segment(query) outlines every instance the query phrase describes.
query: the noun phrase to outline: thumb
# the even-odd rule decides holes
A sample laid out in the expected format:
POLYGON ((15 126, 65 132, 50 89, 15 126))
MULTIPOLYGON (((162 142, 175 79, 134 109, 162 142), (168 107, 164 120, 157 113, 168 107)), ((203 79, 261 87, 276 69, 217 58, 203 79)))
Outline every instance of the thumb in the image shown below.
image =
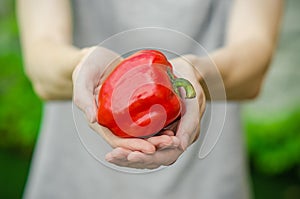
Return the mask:
MULTIPOLYGON (((72 76, 73 84, 73 103, 85 113, 87 120, 91 123, 96 122, 96 117, 97 107, 94 94, 94 87, 88 79, 88 75, 86 74, 81 74, 86 72, 84 71, 86 70, 82 70, 83 62, 86 58, 86 56, 83 59, 77 66, 73 72, 72 76)), ((85 55, 89 54, 94 48, 91 48, 87 49, 83 49, 82 51, 85 55)))

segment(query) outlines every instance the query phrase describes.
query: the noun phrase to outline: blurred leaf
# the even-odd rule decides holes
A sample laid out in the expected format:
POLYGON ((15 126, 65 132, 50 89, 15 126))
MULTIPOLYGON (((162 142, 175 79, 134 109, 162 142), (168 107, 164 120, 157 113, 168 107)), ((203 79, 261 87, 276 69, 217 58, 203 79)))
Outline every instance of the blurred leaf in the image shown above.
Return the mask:
POLYGON ((248 149, 254 162, 258 169, 266 173, 273 174, 278 174, 283 172, 292 168, 296 165, 300 165, 300 109, 289 114, 285 119, 275 121, 267 123, 260 120, 250 119, 246 117, 244 119, 245 129, 247 133, 248 149))
POLYGON ((34 93, 31 85, 24 73, 18 33, 18 29, 14 9, 14 1, 1 1, 0 6, 1 4, 0 14, 1 18, 0 23, 0 35, 0 63, 1 67, 0 78, 0 127, 0 147, 13 149, 29 155, 33 147, 39 128, 41 115, 42 103, 34 93))

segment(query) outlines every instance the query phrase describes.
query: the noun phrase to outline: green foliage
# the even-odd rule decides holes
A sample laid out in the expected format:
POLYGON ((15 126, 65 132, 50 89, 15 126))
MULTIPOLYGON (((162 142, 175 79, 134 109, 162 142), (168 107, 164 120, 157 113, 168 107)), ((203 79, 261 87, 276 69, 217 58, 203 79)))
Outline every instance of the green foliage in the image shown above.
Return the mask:
POLYGON ((275 120, 269 120, 267 119, 263 120, 256 117, 252 117, 246 114, 244 116, 244 125, 247 136, 248 150, 256 168, 265 173, 270 174, 279 174, 294 168, 295 167, 300 165, 300 108, 292 111, 288 114, 275 120))
POLYGON ((42 103, 33 92, 32 87, 29 81, 26 77, 23 69, 18 32, 18 27, 14 11, 13 1, 4 1, 0 4, 5 4, 5 9, 0 10, 0 14, 1 18, 0 23, 0 27, 5 27, 0 29, 0 63, 1 67, 0 80, 0 128, 0 147, 5 148, 16 149, 26 154, 31 151, 35 141, 39 127, 41 113, 42 103))

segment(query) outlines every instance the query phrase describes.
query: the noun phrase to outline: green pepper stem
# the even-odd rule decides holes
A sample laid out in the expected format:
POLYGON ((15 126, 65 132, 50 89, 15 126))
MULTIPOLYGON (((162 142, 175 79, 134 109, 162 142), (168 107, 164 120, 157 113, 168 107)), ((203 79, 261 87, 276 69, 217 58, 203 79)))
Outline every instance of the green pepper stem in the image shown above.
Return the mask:
POLYGON ((185 98, 188 99, 194 98, 196 95, 195 89, 194 88, 192 84, 187 80, 183 78, 176 78, 173 73, 172 73, 170 68, 167 68, 167 72, 169 77, 171 81, 174 92, 180 96, 181 98, 181 93, 179 91, 179 87, 183 87, 185 91, 185 98))

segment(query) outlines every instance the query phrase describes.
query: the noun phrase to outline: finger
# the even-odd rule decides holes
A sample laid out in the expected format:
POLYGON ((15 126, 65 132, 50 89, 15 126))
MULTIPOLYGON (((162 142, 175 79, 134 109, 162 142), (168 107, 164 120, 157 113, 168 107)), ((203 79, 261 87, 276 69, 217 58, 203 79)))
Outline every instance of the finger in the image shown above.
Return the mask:
POLYGON ((181 141, 181 145, 184 150, 191 144, 195 142, 199 136, 200 132, 200 122, 202 117, 205 110, 205 99, 204 95, 201 95, 202 91, 197 89, 198 91, 197 98, 193 99, 184 100, 186 112, 182 115, 176 134, 176 135, 181 141))
MULTIPOLYGON (((85 113, 86 118, 88 122, 93 123, 97 121, 97 108, 95 100, 93 97, 94 96, 89 96, 89 93, 85 93, 85 95, 84 99, 78 99, 76 95, 74 95, 74 100, 73 100, 76 105, 85 113)), ((83 92, 82 94, 84 94, 83 92)))
POLYGON ((182 149, 185 150, 193 141, 199 132, 197 130, 200 124, 199 106, 198 105, 197 99, 190 99, 185 102, 186 107, 186 112, 182 117, 177 130, 176 135, 180 140, 182 149))
POLYGON ((77 82, 74 84, 73 93, 73 102, 84 112, 87 119, 90 123, 96 122, 96 118, 97 108, 95 99, 93 93, 93 89, 84 87, 84 85, 79 82, 77 82))
POLYGON ((126 167, 141 169, 153 169, 157 168, 161 166, 168 166, 174 163, 179 157, 182 154, 183 150, 182 151, 179 147, 175 149, 169 149, 158 151, 153 154, 145 154, 141 152, 137 151, 133 151, 128 154, 128 151, 124 152, 118 150, 113 154, 107 155, 108 157, 109 162, 110 162, 119 166, 126 167), (127 159, 125 158, 127 155, 127 159))
POLYGON ((109 162, 119 166, 133 168, 137 168, 144 169, 145 167, 145 165, 141 159, 128 160, 128 155, 131 153, 142 153, 140 152, 134 152, 121 148, 116 148, 111 152, 106 155, 106 160, 109 162))
POLYGON ((103 78, 105 71, 111 72, 112 68, 114 68, 121 60, 120 56, 112 51, 98 46, 94 47, 88 49, 85 56, 78 65, 74 71, 72 76, 73 80, 73 100, 76 105, 84 112, 89 122, 95 122, 97 118, 96 116, 97 110, 97 104, 95 98, 95 89, 99 86, 99 82, 104 79, 103 78))
POLYGON ((201 88, 197 82, 195 82, 195 77, 194 75, 190 75, 188 79, 190 79, 196 91, 196 98, 190 99, 183 99, 183 103, 185 106, 185 112, 182 114, 181 119, 177 128, 176 136, 181 140, 181 146, 183 150, 187 150, 186 149, 193 141, 199 132, 197 130, 200 124, 201 115, 199 105, 199 96, 201 92, 201 88))
POLYGON ((127 157, 132 151, 119 147, 117 148, 116 148, 112 151, 110 153, 106 154, 105 159, 109 162, 113 162, 118 161, 127 162, 127 157))
POLYGON ((173 149, 167 149, 159 151, 158 150, 155 154, 149 155, 150 154, 145 154, 138 152, 131 152, 128 156, 127 158, 130 163, 128 164, 132 166, 134 165, 136 166, 138 165, 139 167, 151 169, 156 168, 160 166, 166 166, 170 165, 176 161, 183 151, 181 149, 177 148, 173 149))
POLYGON ((95 100, 94 91, 94 87, 92 83, 87 81, 89 75, 87 74, 87 70, 83 70, 84 58, 79 64, 74 71, 72 76, 73 82, 73 102, 84 112, 87 119, 91 123, 96 121, 96 112, 97 108, 95 100))
POLYGON ((140 151, 147 154, 151 154, 155 152, 156 149, 154 145, 151 143, 143 139, 137 138, 121 138, 115 135, 107 128, 102 126, 97 123, 91 123, 89 124, 92 129, 99 134, 114 148, 121 147, 129 150, 136 151, 140 151))
POLYGON ((132 151, 138 151, 142 152, 146 154, 151 154, 155 153, 156 149, 155 145, 154 145, 150 142, 143 139, 135 138, 120 138, 116 140, 116 144, 120 147, 122 147, 128 149, 132 151))
MULTIPOLYGON (((175 148, 179 146, 180 145, 180 141, 177 137, 173 136, 171 136, 164 134, 165 135, 156 136, 148 138, 147 141, 148 141, 155 146, 156 146, 156 149, 159 150, 169 148, 175 148)), ((168 130, 164 131, 166 132, 170 131, 168 130)), ((169 134, 171 134, 170 132, 169 134)))
POLYGON ((200 111, 200 108, 206 106, 203 102, 203 93, 198 81, 194 73, 194 69, 188 61, 180 57, 181 58, 173 59, 174 67, 179 73, 182 77, 188 79, 192 84, 196 92, 196 98, 190 99, 183 99, 185 107, 185 111, 182 115, 178 128, 176 132, 176 136, 181 140, 181 146, 184 151, 195 139, 199 133, 200 120, 202 116, 203 112, 200 111), (183 64, 186 67, 182 67, 183 64))

